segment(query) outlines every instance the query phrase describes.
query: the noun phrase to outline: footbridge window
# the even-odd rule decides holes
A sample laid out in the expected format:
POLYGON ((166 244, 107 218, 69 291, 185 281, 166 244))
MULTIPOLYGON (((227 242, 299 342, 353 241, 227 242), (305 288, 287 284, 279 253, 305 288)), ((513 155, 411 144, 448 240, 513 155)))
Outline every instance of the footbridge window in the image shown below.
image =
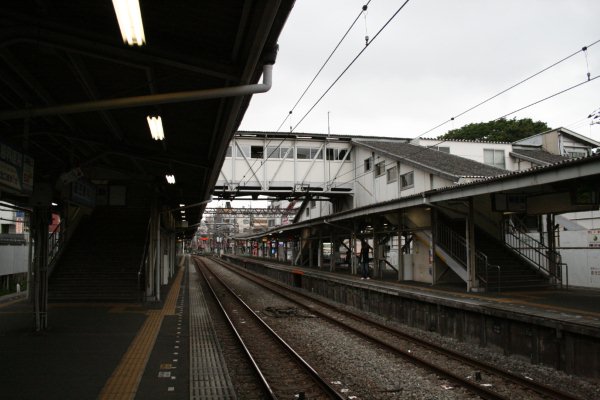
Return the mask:
POLYGON ((298 147, 296 150, 296 155, 297 159, 321 159, 323 158, 322 153, 320 148, 304 148, 298 147))
POLYGON ((264 146, 251 146, 251 158, 258 159, 262 159, 264 156, 264 146))
POLYGON ((292 159, 293 157, 293 153, 289 147, 268 146, 267 149, 267 158, 270 159, 292 159))
POLYGON ((242 158, 247 157, 245 158, 250 157, 250 146, 246 145, 238 145, 237 157, 242 158))
POLYGON ((326 150, 326 159, 329 160, 337 160, 342 161, 346 156, 346 161, 350 161, 350 157, 349 150, 345 149, 341 149, 329 148, 327 149, 326 150), (348 154, 347 158, 346 154, 348 154))

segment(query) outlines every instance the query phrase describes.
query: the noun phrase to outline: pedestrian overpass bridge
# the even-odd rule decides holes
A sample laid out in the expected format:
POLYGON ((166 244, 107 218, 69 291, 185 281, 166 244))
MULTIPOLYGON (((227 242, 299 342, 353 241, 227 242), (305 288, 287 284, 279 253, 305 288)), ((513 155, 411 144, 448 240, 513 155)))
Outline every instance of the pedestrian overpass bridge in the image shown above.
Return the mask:
POLYGON ((287 199, 305 196, 316 196, 329 198, 352 195, 357 171, 353 154, 353 144, 350 137, 320 134, 249 132, 238 132, 231 141, 213 193, 214 196, 223 199, 231 199, 250 196, 256 198, 260 195, 266 195, 274 199, 287 199))

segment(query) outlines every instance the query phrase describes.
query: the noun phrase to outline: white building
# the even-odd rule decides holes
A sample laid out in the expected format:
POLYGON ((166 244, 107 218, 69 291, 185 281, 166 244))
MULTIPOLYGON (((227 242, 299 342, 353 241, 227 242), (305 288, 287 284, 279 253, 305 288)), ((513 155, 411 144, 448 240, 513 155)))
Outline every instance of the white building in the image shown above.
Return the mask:
POLYGON ((25 227, 24 212, 12 209, 5 206, 0 206, 0 225, 1 229, 0 236, 0 288, 11 291, 17 282, 23 283, 27 280, 29 248, 28 242, 29 238, 25 227))
MULTIPOLYGON (((433 139, 407 139, 303 134, 292 137, 283 134, 247 133, 238 135, 232 144, 232 150, 223 167, 221 185, 215 190, 231 196, 253 193, 289 194, 303 200, 295 222, 304 226, 312 221, 326 221, 331 216, 347 213, 356 208, 364 209, 367 216, 369 207, 417 197, 421 194, 506 175, 514 171, 526 171, 531 168, 558 165, 576 157, 590 155, 599 143, 562 127, 512 143, 477 141, 444 141, 433 139), (267 153, 276 155, 275 159, 267 158, 267 153)), ((597 198, 591 199, 594 203, 579 207, 567 198, 577 191, 598 196, 598 185, 589 187, 564 188, 565 192, 529 198, 525 195, 493 196, 477 206, 475 218, 483 230, 490 234, 499 235, 499 227, 505 223, 522 224, 530 234, 531 240, 552 241, 552 251, 559 250, 562 256, 559 263, 569 265, 568 280, 571 285, 600 288, 600 279, 595 278, 600 271, 600 251, 592 247, 589 238, 600 226, 597 198), (508 204, 503 213, 498 201, 508 204), (586 211, 565 213, 577 209, 586 211), (548 232, 547 226, 557 227, 548 232)), ((406 259, 410 267, 399 273, 403 278, 433 283, 447 272, 444 268, 432 268, 432 217, 426 212, 428 208, 402 210, 403 222, 388 214, 380 229, 385 229, 385 225, 401 225, 415 232, 409 241, 413 253, 406 259)), ((393 236, 384 251, 377 250, 388 265, 397 268, 401 262, 398 248, 408 243, 399 233, 393 236)), ((464 218, 464 211, 451 205, 435 211, 450 220, 464 218)), ((463 281, 468 279, 461 267, 448 265, 463 281)), ((437 258, 448 259, 438 248, 434 246, 437 258)), ((363 223, 359 235, 364 235, 369 226, 363 223)))

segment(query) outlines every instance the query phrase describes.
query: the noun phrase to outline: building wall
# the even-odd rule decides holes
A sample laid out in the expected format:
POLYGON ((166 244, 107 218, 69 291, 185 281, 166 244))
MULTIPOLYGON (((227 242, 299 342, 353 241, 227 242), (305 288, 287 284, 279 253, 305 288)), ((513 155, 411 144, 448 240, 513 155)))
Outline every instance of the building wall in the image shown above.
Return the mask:
POLYGON ((2 230, 0 230, 0 233, 14 234, 17 233, 16 225, 17 227, 16 218, 16 214, 14 210, 6 209, 0 209, 0 225, 2 226, 2 230))
POLYGON ((590 154, 591 150, 590 146, 584 144, 579 141, 574 139, 570 136, 564 135, 560 135, 561 143, 560 141, 562 154, 561 155, 577 157, 586 156, 590 154))
POLYGON ((0 276, 21 273, 26 273, 28 270, 27 260, 28 262, 28 251, 29 247, 26 245, 2 245, 0 248, 0 276))
MULTIPOLYGON (((29 246, 25 244, 7 244, 11 241, 0 244, 0 276, 20 273, 24 273, 28 271, 28 254, 29 246)), ((4 234, 8 237, 16 238, 22 238, 26 240, 27 235, 23 234, 23 222, 17 222, 17 211, 2 207, 0 210, 0 223, 2 227, 0 235, 4 234)))
POLYGON ((509 155, 510 151, 512 151, 512 144, 510 143, 495 142, 457 141, 444 141, 436 139, 419 139, 413 142, 413 143, 421 146, 434 148, 439 147, 445 147, 449 148, 449 153, 455 155, 476 161, 484 164, 484 149, 500 150, 504 152, 505 165, 507 170, 515 170, 514 162, 509 155))
POLYGON ((431 174, 427 171, 420 170, 409 164, 397 161, 377 154, 368 149, 357 146, 355 150, 356 157, 355 158, 356 181, 354 189, 354 207, 361 207, 416 194, 431 189, 445 187, 454 185, 452 181, 431 174), (388 174, 388 169, 396 168, 398 172, 395 180, 390 181, 388 174), (386 167, 381 175, 377 175, 377 165, 381 163, 386 167), (372 159, 370 172, 365 170, 365 160, 372 159), (407 180, 402 178, 412 175, 412 184, 406 185, 407 180))
POLYGON ((561 247, 560 251, 563 260, 568 266, 568 285, 595 288, 600 289, 600 248, 589 248, 590 242, 588 231, 562 231, 560 234, 561 247), (577 247, 573 249, 565 249, 568 247, 577 247))
POLYGON ((529 169, 535 166, 534 165, 534 164, 528 161, 516 158, 511 158, 511 162, 515 171, 521 171, 529 169))

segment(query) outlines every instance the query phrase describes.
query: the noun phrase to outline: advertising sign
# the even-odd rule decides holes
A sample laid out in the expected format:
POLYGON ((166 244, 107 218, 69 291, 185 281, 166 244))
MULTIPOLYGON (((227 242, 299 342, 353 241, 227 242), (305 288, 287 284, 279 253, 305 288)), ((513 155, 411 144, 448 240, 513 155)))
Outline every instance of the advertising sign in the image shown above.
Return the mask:
POLYGON ((24 155, 7 145, 0 143, 0 186, 10 190, 19 194, 31 194, 33 190, 33 171, 34 162, 32 158, 24 155))
POLYGON ((588 244, 590 248, 600 248, 600 229, 590 229, 592 230, 588 230, 588 244))

